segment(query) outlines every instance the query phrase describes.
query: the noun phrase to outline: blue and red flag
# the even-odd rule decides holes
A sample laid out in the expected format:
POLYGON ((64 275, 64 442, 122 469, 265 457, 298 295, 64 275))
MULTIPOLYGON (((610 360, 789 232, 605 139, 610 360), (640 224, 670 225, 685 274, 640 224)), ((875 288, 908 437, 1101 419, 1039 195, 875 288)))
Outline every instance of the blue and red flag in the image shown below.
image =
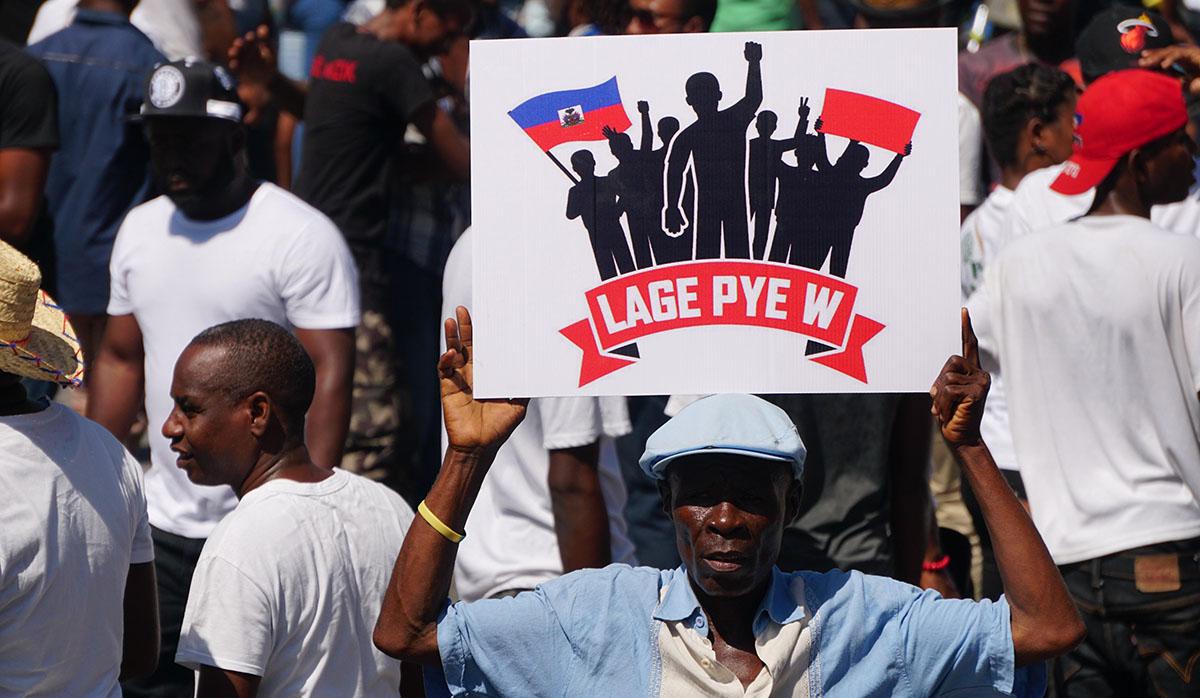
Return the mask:
POLYGON ((544 152, 565 142, 604 140, 603 129, 606 125, 619 132, 625 132, 631 125, 621 100, 615 76, 602 84, 588 88, 550 92, 530 98, 507 113, 534 141, 544 152))

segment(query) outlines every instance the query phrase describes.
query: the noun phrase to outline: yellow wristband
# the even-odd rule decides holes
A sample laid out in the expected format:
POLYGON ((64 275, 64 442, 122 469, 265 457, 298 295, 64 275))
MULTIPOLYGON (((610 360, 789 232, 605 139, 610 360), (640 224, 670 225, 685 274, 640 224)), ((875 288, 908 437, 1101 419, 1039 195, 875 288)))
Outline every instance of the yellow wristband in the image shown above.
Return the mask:
POLYGON ((437 532, 452 543, 458 543, 465 538, 465 533, 460 533, 456 532, 444 523, 435 515, 430 511, 423 500, 418 505, 418 512, 423 519, 437 532))

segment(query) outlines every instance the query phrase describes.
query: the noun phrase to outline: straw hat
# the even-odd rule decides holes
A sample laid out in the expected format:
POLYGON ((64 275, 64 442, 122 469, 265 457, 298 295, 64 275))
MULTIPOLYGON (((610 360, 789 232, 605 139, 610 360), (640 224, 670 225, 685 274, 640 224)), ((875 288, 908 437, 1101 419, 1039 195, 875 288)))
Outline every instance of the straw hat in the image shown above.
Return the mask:
POLYGON ((0 241, 0 371, 33 379, 52 382, 67 386, 79 386, 82 379, 82 365, 79 346, 65 314, 49 295, 40 289, 41 275, 35 264, 10 245, 0 241))

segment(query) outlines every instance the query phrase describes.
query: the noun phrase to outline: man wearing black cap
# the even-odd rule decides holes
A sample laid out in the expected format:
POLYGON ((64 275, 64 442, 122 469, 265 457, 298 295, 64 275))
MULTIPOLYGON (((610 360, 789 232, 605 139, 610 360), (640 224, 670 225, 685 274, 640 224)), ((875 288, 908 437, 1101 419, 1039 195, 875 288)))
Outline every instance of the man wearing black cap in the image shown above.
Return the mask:
MULTIPOLYGON (((354 326, 359 320, 357 280, 352 258, 338 231, 327 218, 286 191, 252 179, 247 172, 242 112, 232 77, 221 68, 202 61, 186 60, 159 65, 149 76, 141 114, 150 145, 153 170, 161 196, 131 210, 117 234, 112 256, 109 320, 90 383, 89 415, 122 439, 128 435, 145 388, 145 405, 150 424, 160 424, 171 410, 169 388, 173 364, 191 337, 213 324, 244 318, 263 318, 291 328, 313 358, 317 374, 316 396, 308 413, 307 443, 314 462, 329 468, 338 463, 348 424, 354 326)), ((174 664, 175 647, 191 575, 206 537, 237 501, 229 488, 194 486, 176 466, 166 438, 150 430, 151 466, 145 477, 149 514, 155 543, 163 628, 162 654, 157 675, 126 690, 127 695, 182 695, 191 693, 192 673, 174 664)))
POLYGON ((445 602, 460 533, 496 452, 524 417, 526 400, 476 400, 472 393, 474 347, 469 313, 459 306, 456 320, 446 320, 447 351, 439 361, 445 422, 450 445, 438 479, 405 537, 374 634, 375 645, 386 653, 442 670, 452 693, 503 696, 824 696, 1041 695, 1040 661, 1074 646, 1084 629, 1037 532, 998 471, 977 431, 989 379, 979 368, 974 336, 963 313, 964 357, 951 357, 930 392, 942 432, 978 493, 989 524, 997 534, 997 554, 1008 595, 996 603, 946 599, 890 579, 840 571, 783 573, 776 566, 785 523, 797 517, 806 449, 792 423, 781 409, 749 395, 716 395, 693 402, 651 436, 641 460, 642 470, 658 484, 684 565, 669 571, 615 565, 572 573, 510 598, 449 605, 445 602))
POLYGON ((1015 447, 1034 519, 1088 626, 1087 640, 1057 664, 1058 696, 1196 696, 1200 687, 1192 670, 1200 653, 1200 397, 1200 242, 1192 236, 1173 234, 1150 222, 1150 207, 1183 199, 1190 187, 1196 146, 1185 130, 1187 117, 1178 79, 1146 70, 1124 70, 1097 79, 1078 101, 1077 149, 1051 187, 1060 194, 1075 195, 1094 189, 1094 201, 1084 216, 1011 242, 989 268, 986 280, 970 301, 985 357, 1003 364, 1015 447))

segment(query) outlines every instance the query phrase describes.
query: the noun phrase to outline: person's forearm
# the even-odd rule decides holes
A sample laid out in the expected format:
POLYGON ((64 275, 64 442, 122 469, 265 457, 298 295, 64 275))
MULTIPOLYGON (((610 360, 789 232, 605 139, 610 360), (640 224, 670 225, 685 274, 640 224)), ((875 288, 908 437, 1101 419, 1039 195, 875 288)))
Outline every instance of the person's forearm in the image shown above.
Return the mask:
POLYGON ((291 115, 298 121, 303 121, 306 102, 306 87, 301 83, 294 81, 277 71, 267 86, 278 109, 291 115))
POLYGON ((746 92, 745 93, 747 99, 754 103, 756 109, 761 103, 763 96, 763 91, 761 73, 761 62, 758 60, 751 60, 748 65, 746 92))
MULTIPOLYGON (((123 359, 102 348, 94 363, 91 376, 84 376, 89 393, 85 416, 101 425, 122 442, 127 438, 137 415, 143 391, 143 362, 139 359, 123 359)), ((154 430, 160 425, 150 425, 154 430)))
POLYGON ((306 420, 306 442, 313 464, 332 469, 340 464, 348 431, 351 411, 351 392, 352 370, 335 370, 331 367, 325 370, 318 369, 316 392, 306 420))
MULTIPOLYGON (((435 529, 418 515, 410 527, 396 561, 374 632, 374 645, 388 656, 432 666, 441 666, 437 643, 437 617, 448 594, 458 547, 435 529)), ((438 478, 425 499, 426 506, 444 524, 457 532, 462 532, 483 480, 495 456, 494 451, 480 450, 466 452, 451 448, 447 450, 438 478)))
POLYGON ((1056 566, 1029 516, 1002 476, 986 446, 980 443, 953 447, 953 452, 978 500, 982 514, 991 535, 996 562, 1011 611, 1011 621, 1016 664, 1022 666, 1054 656, 1060 648, 1078 641, 1083 632, 1083 625, 1056 566))
POLYGON ((598 444, 594 443, 579 448, 550 451, 549 488, 557 540, 564 573, 580 569, 604 567, 612 562, 607 509, 600 484, 598 469, 598 444))

